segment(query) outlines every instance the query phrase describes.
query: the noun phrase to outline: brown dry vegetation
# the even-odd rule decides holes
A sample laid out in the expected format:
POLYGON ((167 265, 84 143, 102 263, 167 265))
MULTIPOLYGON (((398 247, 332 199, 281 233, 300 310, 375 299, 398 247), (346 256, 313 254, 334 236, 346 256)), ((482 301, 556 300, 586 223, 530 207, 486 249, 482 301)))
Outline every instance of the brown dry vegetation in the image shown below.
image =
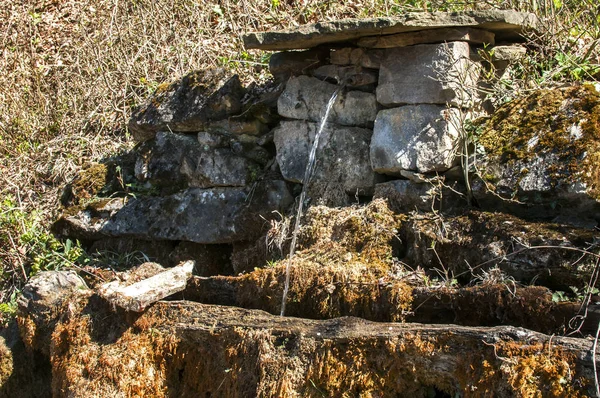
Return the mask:
POLYGON ((0 257, 2 264, 0 303, 14 302, 14 292, 22 286, 32 269, 73 265, 79 259, 48 234, 49 221, 57 214, 59 190, 89 162, 102 159, 132 148, 125 126, 131 110, 159 86, 194 69, 223 66, 239 73, 246 84, 263 82, 267 77, 265 52, 244 51, 240 37, 244 32, 287 28, 301 24, 347 17, 368 17, 420 10, 458 10, 480 8, 513 8, 536 12, 550 20, 538 41, 531 43, 541 54, 530 59, 522 67, 533 74, 529 86, 543 85, 559 78, 571 78, 572 65, 581 65, 580 78, 591 78, 589 64, 598 65, 598 24, 596 4, 591 0, 577 1, 556 9, 557 2, 533 0, 529 2, 501 1, 463 3, 373 0, 359 0, 339 2, 220 0, 204 1, 139 1, 97 0, 90 2, 71 0, 16 2, 9 0, 0 0, 0 72, 0 257), (567 61, 556 62, 556 54, 568 54, 567 61), (542 76, 540 69, 553 71, 542 76))

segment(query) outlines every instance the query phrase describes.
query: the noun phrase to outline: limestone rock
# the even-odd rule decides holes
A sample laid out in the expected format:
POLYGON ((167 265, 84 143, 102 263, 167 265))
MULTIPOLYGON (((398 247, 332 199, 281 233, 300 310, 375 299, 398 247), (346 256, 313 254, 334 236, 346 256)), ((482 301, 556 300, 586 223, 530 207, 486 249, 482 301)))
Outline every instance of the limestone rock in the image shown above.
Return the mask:
POLYGON ((364 67, 364 68, 379 69, 382 58, 385 54, 385 50, 345 47, 347 48, 332 49, 330 55, 330 63, 336 65, 354 65, 364 67))
POLYGON ((497 41, 523 41, 522 34, 524 30, 536 28, 537 19, 534 14, 517 12, 512 10, 481 10, 479 11, 447 12, 411 12, 391 17, 383 17, 364 19, 346 19, 328 22, 321 22, 292 29, 275 32, 250 33, 243 36, 244 44, 247 49, 283 50, 311 48, 321 44, 343 42, 367 36, 391 34, 436 28, 451 27, 469 27, 488 30, 494 33, 497 41))
MULTIPOLYGON (((370 166, 369 159, 369 147, 372 131, 356 127, 346 127, 328 124, 321 135, 317 152, 317 164, 311 184, 338 184, 349 194, 367 195, 372 194, 376 178, 370 166)), ((283 121, 274 132, 274 140, 277 150, 277 160, 285 180, 302 183, 308 161, 309 153, 313 144, 318 128, 318 124, 304 121, 283 121)))
POLYGON ((370 155, 373 170, 379 173, 394 175, 400 175, 402 170, 411 170, 423 173, 446 170, 453 166, 456 156, 455 152, 459 137, 459 132, 457 128, 459 121, 459 110, 436 105, 422 105, 409 105, 380 111, 375 122, 373 137, 371 142, 370 155))
POLYGON ((207 189, 191 188, 168 196, 158 197, 145 197, 114 199, 88 205, 85 209, 73 214, 64 214, 53 226, 53 230, 57 235, 89 240, 96 240, 107 237, 131 237, 149 240, 177 240, 208 244, 249 240, 259 234, 274 210, 283 212, 292 201, 285 182, 274 180, 257 183, 252 190, 232 187, 207 189))
POLYGON ((391 48, 409 46, 417 44, 423 44, 440 43, 452 41, 463 41, 474 44, 494 44, 494 33, 485 30, 468 28, 440 28, 411 32, 401 33, 393 35, 382 35, 360 38, 357 43, 360 47, 379 48, 391 48))
MULTIPOLYGON (((144 311, 148 306, 162 299, 185 289, 187 282, 192 276, 192 272, 196 263, 192 261, 187 261, 175 267, 166 270, 162 269, 150 276, 139 281, 134 281, 128 280, 124 281, 118 280, 105 283, 98 288, 98 294, 111 303, 111 305, 120 307, 127 311, 140 312, 144 311)), ((144 263, 139 267, 144 267, 144 263)))
POLYGON ((325 65, 318 68, 313 72, 313 76, 322 80, 333 80, 339 84, 343 84, 347 87, 362 87, 367 86, 374 87, 378 80, 378 73, 376 70, 368 69, 364 69, 358 66, 349 66, 325 65))
POLYGON ((476 95, 475 91, 480 70, 480 66, 469 59, 470 55, 470 49, 467 42, 451 42, 441 44, 426 44, 407 47, 388 49, 380 68, 379 85, 377 89, 377 101, 386 106, 394 106, 404 104, 449 104, 467 108, 476 95))
POLYGON ((600 174, 597 169, 600 159, 600 141, 598 134, 600 115, 600 94, 592 84, 558 89, 536 91, 525 98, 513 101, 501 107, 483 127, 478 141, 485 156, 481 157, 476 165, 480 178, 473 185, 475 197, 483 208, 510 212, 519 216, 549 219, 561 215, 563 222, 570 218, 572 223, 579 223, 585 219, 600 221, 600 174))
POLYGON ((203 71, 195 71, 172 83, 159 86, 147 103, 136 110, 129 121, 129 129, 135 140, 139 142, 149 140, 159 131, 188 132, 196 132, 203 131, 209 122, 223 119, 240 112, 242 108, 241 100, 245 93, 237 75, 231 76, 219 69, 203 71))
MULTIPOLYGON (((259 165, 243 156, 243 148, 238 155, 229 148, 205 148, 199 141, 198 137, 191 135, 178 134, 167 132, 158 132, 154 140, 148 142, 140 149, 135 169, 138 180, 143 181, 148 181, 154 185, 162 187, 179 188, 195 187, 204 188, 223 186, 245 186, 260 170, 259 165)), ((211 144, 217 145, 221 143, 216 137, 212 136, 211 144)), ((201 137, 206 138, 205 133, 201 137)))
MULTIPOLYGON (((324 114, 327 104, 334 93, 339 87, 312 77, 304 76, 299 76, 288 81, 286 88, 278 100, 278 111, 280 115, 289 118, 319 122, 324 114)), ((374 94, 357 91, 349 91, 341 92, 335 102, 329 117, 329 122, 343 125, 364 127, 372 125, 377 113, 377 104, 374 94)))
POLYGON ((61 304, 70 299, 75 295, 90 291, 84 281, 73 271, 44 271, 32 277, 24 287, 21 295, 18 299, 18 310, 20 315, 28 315, 34 324, 22 328, 21 333, 23 339, 28 341, 32 348, 38 349, 48 355, 48 343, 51 337, 52 330, 47 329, 48 324, 52 324, 57 315, 56 310, 61 304))
POLYGON ((282 52, 272 54, 269 60, 269 70, 274 77, 276 81, 285 81, 292 76, 307 74, 312 70, 324 64, 329 56, 329 50, 326 48, 316 48, 304 51, 282 52))

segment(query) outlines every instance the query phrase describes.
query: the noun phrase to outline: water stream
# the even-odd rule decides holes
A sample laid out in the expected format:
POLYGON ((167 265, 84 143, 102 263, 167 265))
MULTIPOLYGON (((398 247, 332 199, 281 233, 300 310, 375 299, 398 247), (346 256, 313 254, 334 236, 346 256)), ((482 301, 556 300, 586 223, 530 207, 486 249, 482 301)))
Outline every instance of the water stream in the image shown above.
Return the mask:
POLYGON ((303 213, 303 207, 306 196, 308 186, 316 164, 316 152, 319 144, 319 140, 329 117, 330 112, 334 104, 337 97, 343 86, 339 86, 333 94, 326 106, 325 112, 323 116, 310 151, 308 161, 303 180, 303 185, 299 201, 292 238, 288 260, 286 266, 286 273, 284 289, 283 293, 281 311, 280 315, 284 317, 288 291, 289 293, 291 263, 295 252, 296 242, 301 220, 303 213))

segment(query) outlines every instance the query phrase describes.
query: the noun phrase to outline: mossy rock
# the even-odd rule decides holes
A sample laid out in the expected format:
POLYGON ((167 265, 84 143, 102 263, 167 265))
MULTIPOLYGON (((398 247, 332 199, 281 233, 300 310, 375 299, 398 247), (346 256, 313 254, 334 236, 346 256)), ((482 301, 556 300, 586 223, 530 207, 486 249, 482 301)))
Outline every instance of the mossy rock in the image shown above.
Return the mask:
POLYGON ((600 94, 597 85, 586 84, 564 88, 541 90, 535 92, 524 98, 513 101, 500 108, 484 125, 478 143, 487 155, 476 166, 481 177, 474 185, 475 196, 484 207, 498 208, 498 204, 504 201, 501 209, 522 215, 553 217, 563 215, 591 217, 598 220, 600 216, 600 172, 597 165, 600 160, 600 94))

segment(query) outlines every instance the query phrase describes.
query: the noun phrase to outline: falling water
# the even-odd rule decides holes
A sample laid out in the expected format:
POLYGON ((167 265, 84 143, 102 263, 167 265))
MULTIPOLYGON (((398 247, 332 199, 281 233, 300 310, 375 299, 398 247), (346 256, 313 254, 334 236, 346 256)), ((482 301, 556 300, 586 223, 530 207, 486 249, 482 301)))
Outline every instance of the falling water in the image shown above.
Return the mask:
POLYGON ((325 112, 323 116, 309 154, 309 157, 303 180, 303 186, 300 197, 296 216, 294 229, 292 234, 292 238, 288 260, 286 266, 286 275, 282 301, 281 311, 280 315, 284 317, 287 297, 289 291, 290 279, 291 262, 295 252, 296 242, 298 233, 300 226, 300 222, 303 212, 303 205, 305 200, 308 184, 313 174, 316 162, 316 152, 319 144, 319 140, 326 124, 330 112, 342 86, 339 86, 334 93, 327 104, 325 112))

